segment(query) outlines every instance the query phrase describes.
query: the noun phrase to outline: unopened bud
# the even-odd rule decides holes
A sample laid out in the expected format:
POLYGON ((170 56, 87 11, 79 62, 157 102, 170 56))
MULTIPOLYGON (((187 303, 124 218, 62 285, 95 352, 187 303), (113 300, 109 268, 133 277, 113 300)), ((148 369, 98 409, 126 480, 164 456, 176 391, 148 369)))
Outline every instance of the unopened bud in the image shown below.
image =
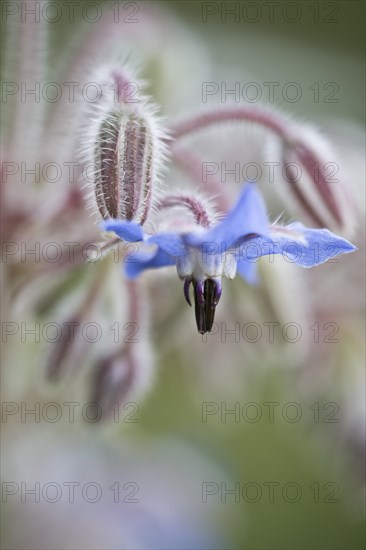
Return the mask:
POLYGON ((71 351, 75 360, 75 347, 81 348, 80 347, 81 317, 75 315, 74 317, 63 323, 62 337, 58 341, 52 344, 46 364, 47 377, 52 380, 57 380, 60 374, 70 359, 71 351))
MULTIPOLYGON (((150 388, 155 373, 153 355, 145 329, 146 325, 146 319, 143 310, 133 313, 136 308, 136 300, 130 303, 130 318, 134 320, 134 337, 119 345, 117 349, 100 358, 95 365, 91 377, 91 400, 99 404, 103 412, 103 418, 107 419, 116 403, 122 404, 131 401, 141 400, 150 388)), ((136 284, 131 284, 130 289, 132 293, 129 297, 130 301, 134 298, 133 289, 137 291, 136 284)))
POLYGON ((125 219, 129 220, 134 219, 140 206, 140 213, 148 207, 151 197, 153 148, 151 136, 148 132, 143 120, 138 118, 134 114, 121 112, 109 115, 101 124, 98 143, 95 150, 96 162, 95 188, 97 205, 103 218, 125 219))
POLYGON ((93 402, 97 402, 101 407, 103 411, 107 412, 114 403, 123 401, 130 391, 133 384, 134 373, 136 369, 135 362, 131 354, 127 353, 119 356, 110 356, 100 360, 96 367, 94 374, 92 388, 92 394, 91 398, 93 402))
MULTIPOLYGON (((163 164, 165 149, 163 133, 156 115, 156 109, 149 104, 146 98, 141 97, 132 102, 125 92, 128 81, 127 77, 114 69, 110 75, 116 87, 117 92, 112 98, 109 84, 105 86, 106 90, 94 120, 86 122, 85 139, 87 158, 94 168, 92 179, 91 207, 95 208, 95 204, 103 219, 133 220, 142 224, 146 221, 154 198, 154 188, 157 184, 163 164)), ((139 92, 140 85, 136 88, 139 92)))
POLYGON ((309 217, 311 221, 321 227, 332 227, 340 229, 345 228, 350 202, 348 193, 341 180, 341 173, 339 162, 327 141, 312 128, 304 128, 302 133, 299 128, 299 137, 284 144, 283 161, 286 172, 286 178, 300 206, 309 217))

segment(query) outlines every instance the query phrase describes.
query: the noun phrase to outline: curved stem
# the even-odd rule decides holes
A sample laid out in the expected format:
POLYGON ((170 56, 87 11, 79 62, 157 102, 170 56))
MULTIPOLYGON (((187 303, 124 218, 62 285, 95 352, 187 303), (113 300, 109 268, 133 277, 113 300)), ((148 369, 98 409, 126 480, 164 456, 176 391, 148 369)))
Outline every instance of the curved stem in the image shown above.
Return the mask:
POLYGON ((291 123, 264 107, 259 108, 251 106, 251 107, 241 106, 243 107, 232 107, 219 110, 213 110, 198 114, 187 120, 175 124, 171 129, 171 138, 178 139, 186 135, 205 128, 214 124, 225 122, 245 121, 257 123, 263 126, 277 134, 283 139, 291 139, 291 123))
MULTIPOLYGON (((296 129, 290 120, 271 111, 265 107, 242 106, 240 107, 233 107, 208 111, 194 116, 187 120, 176 123, 171 129, 170 134, 172 138, 176 140, 217 123, 228 122, 243 121, 256 123, 263 126, 274 133, 285 143, 295 148, 299 159, 307 172, 311 175, 311 166, 315 163, 321 166, 315 154, 296 135, 294 130, 296 129)), ((327 181, 324 169, 320 169, 319 177, 313 179, 314 184, 318 192, 334 219, 341 225, 343 221, 339 206, 335 199, 327 181)), ((293 184, 293 189, 294 193, 307 211, 311 214, 318 224, 322 220, 314 212, 310 205, 297 185, 293 184)))
POLYGON ((210 224, 209 216, 203 204, 196 197, 182 194, 181 195, 177 194, 175 195, 167 195, 162 198, 158 204, 160 208, 167 208, 177 206, 183 206, 189 209, 194 216, 197 224, 203 227, 209 228, 210 224))

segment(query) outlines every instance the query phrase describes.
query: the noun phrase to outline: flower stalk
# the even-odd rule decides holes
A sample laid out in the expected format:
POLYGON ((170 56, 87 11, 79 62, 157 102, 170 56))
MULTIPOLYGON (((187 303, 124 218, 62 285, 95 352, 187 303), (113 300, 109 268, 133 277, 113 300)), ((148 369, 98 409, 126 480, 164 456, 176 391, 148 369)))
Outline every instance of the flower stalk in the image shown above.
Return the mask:
POLYGON ((142 325, 146 325, 146 316, 143 308, 141 292, 141 286, 135 281, 129 281, 127 285, 128 295, 128 313, 129 325, 134 326, 139 338, 130 338, 108 355, 98 360, 94 368, 92 379, 91 400, 98 403, 104 413, 103 418, 108 417, 115 404, 125 401, 127 396, 138 396, 143 386, 145 390, 150 377, 145 375, 145 371, 151 367, 151 354, 141 352, 145 346, 141 339, 141 334, 144 338, 142 325))
MULTIPOLYGON (((285 166, 290 158, 298 162, 305 170, 332 220, 340 227, 345 227, 345 215, 342 211, 342 205, 330 185, 325 167, 330 164, 334 157, 328 145, 322 137, 315 132, 310 131, 310 141, 302 126, 294 122, 284 115, 275 112, 266 107, 243 106, 241 107, 232 107, 204 112, 172 125, 171 136, 177 142, 184 138, 217 124, 232 122, 247 122, 259 124, 276 135, 281 141, 283 150, 282 155, 282 161, 285 166), (326 149, 328 157, 324 158, 321 154, 317 153, 317 149, 321 151, 326 149)), ((295 196, 303 208, 313 221, 320 227, 326 225, 325 221, 309 201, 305 193, 301 190, 296 177, 291 177, 292 170, 290 165, 289 170, 290 174, 288 179, 295 196)), ((178 151, 178 160, 184 167, 184 163, 179 160, 181 156, 178 151)))

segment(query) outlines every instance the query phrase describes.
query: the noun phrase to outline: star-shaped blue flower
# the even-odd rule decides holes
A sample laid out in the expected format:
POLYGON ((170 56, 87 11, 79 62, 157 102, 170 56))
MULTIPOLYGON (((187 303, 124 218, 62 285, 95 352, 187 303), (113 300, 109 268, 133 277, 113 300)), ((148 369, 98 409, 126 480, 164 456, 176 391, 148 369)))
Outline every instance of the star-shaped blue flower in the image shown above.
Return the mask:
POLYGON ((193 283, 197 326, 200 333, 209 332, 212 328, 216 306, 219 301, 222 289, 221 280, 223 275, 234 279, 237 270, 249 283, 256 283, 256 260, 261 256, 271 254, 282 254, 290 261, 304 267, 312 267, 320 264, 337 255, 350 252, 356 249, 351 243, 326 229, 309 229, 300 223, 296 222, 283 227, 269 224, 266 208, 262 196, 254 183, 249 183, 243 187, 237 202, 222 220, 212 227, 204 228, 198 225, 190 232, 162 232, 151 235, 145 234, 142 226, 134 222, 115 220, 109 220, 102 223, 103 229, 114 232, 122 239, 129 242, 142 242, 153 246, 153 250, 141 251, 133 255, 133 261, 126 262, 125 275, 131 279, 136 278, 144 270, 172 265, 176 265, 179 277, 184 281, 184 293, 190 306, 189 287, 193 283))

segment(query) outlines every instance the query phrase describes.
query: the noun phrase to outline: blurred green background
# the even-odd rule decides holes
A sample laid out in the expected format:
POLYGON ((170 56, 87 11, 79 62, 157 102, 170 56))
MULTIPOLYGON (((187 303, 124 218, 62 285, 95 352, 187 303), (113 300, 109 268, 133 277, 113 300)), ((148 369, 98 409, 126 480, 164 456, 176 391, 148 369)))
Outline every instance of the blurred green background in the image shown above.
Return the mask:
MULTIPOLYGON (((308 325, 282 311, 274 306, 275 285, 251 289, 238 280, 226 286, 225 310, 233 313, 226 319, 228 330, 241 318, 239 312, 250 308, 246 321, 300 322, 305 334, 313 322, 335 322, 339 327, 338 343, 316 343, 310 339, 305 353, 301 345, 262 341, 258 346, 229 336, 223 343, 218 335, 208 337, 207 344, 195 333, 193 316, 189 312, 181 319, 182 301, 180 283, 173 277, 165 282, 148 276, 146 283, 152 299, 152 340, 156 351, 157 377, 150 391, 141 402, 137 423, 87 426, 82 423, 55 425, 54 434, 62 441, 93 442, 102 458, 116 445, 136 447, 144 454, 144 449, 155 445, 163 455, 165 447, 193 449, 223 476, 208 471, 210 478, 198 474, 194 492, 185 505, 193 510, 202 508, 202 482, 236 484, 256 483, 264 491, 256 503, 242 497, 236 503, 231 495, 221 503, 221 492, 207 498, 216 508, 204 530, 219 532, 221 537, 206 547, 257 550, 357 550, 365 547, 364 499, 364 415, 361 395, 364 382, 363 305, 364 288, 353 277, 360 264, 341 257, 338 264, 324 267, 323 277, 333 278, 333 270, 340 270, 338 283, 323 306, 295 294, 289 300, 304 302, 312 311, 308 325), (235 408, 237 402, 240 411, 249 403, 256 403, 263 414, 256 422, 232 415, 221 417, 222 410, 235 408), (281 492, 286 483, 296 483, 302 491, 299 501, 289 502, 281 492), (296 403, 301 410, 299 421, 293 422, 281 414, 288 403, 296 403), (219 411, 203 420, 204 403, 216 404, 219 411), (279 403, 273 422, 269 420, 267 402, 279 403), (272 503, 268 499, 267 482, 278 484, 272 503), (327 420, 329 402, 336 405, 335 422, 327 420), (318 404, 320 417, 314 420, 318 404)), ((314 2, 310 0, 293 2, 302 13, 299 22, 288 24, 280 14, 285 1, 277 2, 274 22, 268 22, 266 2, 253 2, 264 13, 258 22, 220 20, 221 11, 246 2, 212 2, 219 12, 202 23, 202 1, 148 2, 172 13, 187 30, 187 38, 174 45, 172 35, 167 33, 164 55, 180 56, 189 63, 179 74, 179 58, 170 89, 164 87, 168 80, 157 59, 149 61, 142 71, 143 76, 151 77, 151 91, 165 115, 176 114, 175 94, 188 95, 182 102, 182 112, 202 108, 202 82, 213 81, 228 83, 254 81, 298 82, 304 92, 301 101, 294 103, 275 101, 276 108, 341 133, 339 151, 346 140, 348 128, 362 134, 365 118, 365 4, 361 1, 314 2), (335 82, 340 87, 336 103, 314 102, 310 87, 315 82, 335 82), (202 75, 190 73, 189 62, 196 46, 200 48, 197 64, 209 58, 210 68, 202 65, 202 75), (319 10, 319 22, 313 22, 315 10, 319 10), (334 17, 336 22, 325 22, 327 17, 334 17)), ((25 355, 33 366, 25 366, 26 382, 11 378, 5 393, 5 402, 15 399, 52 401, 67 400, 73 381, 56 391, 43 383, 42 354, 37 346, 25 344, 19 349, 11 351, 7 368, 22 364, 25 355)), ((60 49, 77 35, 77 26, 61 21, 53 26, 50 54, 51 74, 59 59, 60 49)), ((6 509, 4 515, 11 548, 21 548, 14 533, 23 526, 17 524, 17 514, 6 509)), ((18 442, 27 426, 11 418, 5 426, 5 443, 18 442)), ((54 456, 47 444, 48 422, 31 427, 44 443, 40 454, 54 456), (45 440, 41 435, 46 423, 45 440)), ((177 485, 182 475, 182 495, 185 490, 184 479, 191 475, 188 461, 175 469, 177 485)), ((301 273, 309 294, 323 276, 301 273)), ((364 140, 357 143, 357 168, 362 165, 364 140)), ((180 546, 178 535, 176 548, 205 548, 194 541, 188 546, 180 546)), ((362 248, 361 230, 353 240, 362 248)), ((154 494, 152 498, 158 508, 161 495, 154 494)), ((286 279, 281 282, 281 293, 286 293, 286 279)), ((354 186, 364 185, 362 173, 354 186)), ((153 542, 143 548, 159 548, 153 542)), ((149 472, 149 461, 141 468, 149 472)), ((174 458, 169 467, 175 470, 174 458)), ((326 295, 328 285, 322 287, 326 295)))

